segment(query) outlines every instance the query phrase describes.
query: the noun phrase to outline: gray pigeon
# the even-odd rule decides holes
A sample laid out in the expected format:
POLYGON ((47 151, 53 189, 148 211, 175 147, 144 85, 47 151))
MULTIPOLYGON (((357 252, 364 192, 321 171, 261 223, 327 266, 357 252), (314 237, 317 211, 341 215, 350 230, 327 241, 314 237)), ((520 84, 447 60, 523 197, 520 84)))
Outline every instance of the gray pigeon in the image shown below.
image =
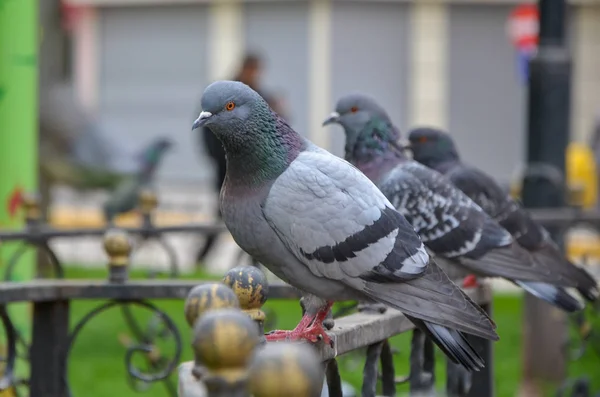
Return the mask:
POLYGON ((131 211, 137 207, 140 191, 151 183, 156 170, 164 154, 172 145, 171 141, 164 138, 158 138, 140 153, 140 170, 134 175, 129 178, 122 181, 104 204, 103 209, 105 221, 110 223, 116 215, 131 211))
POLYGON ((267 336, 267 341, 303 338, 314 341, 317 335, 330 342, 322 324, 334 300, 360 300, 383 303, 401 311, 454 361, 471 370, 481 369, 485 363, 465 338, 465 333, 493 340, 498 340, 493 321, 454 284, 430 258, 414 229, 367 177, 349 163, 314 145, 296 132, 251 88, 240 82, 219 81, 208 85, 201 98, 202 111, 193 125, 193 129, 206 126, 222 141, 227 157, 227 172, 220 196, 220 206, 225 223, 239 246, 279 277, 304 292, 322 298, 326 303, 314 313, 308 311, 293 331, 278 331, 267 336))
POLYGON ((411 131, 409 135, 410 149, 415 160, 444 174, 460 189, 481 206, 483 210, 496 220, 511 233, 520 245, 529 251, 535 260, 541 263, 554 274, 562 280, 563 285, 576 287, 582 296, 589 301, 595 301, 599 293, 596 281, 587 271, 573 264, 566 259, 548 233, 541 225, 534 221, 526 210, 500 187, 493 178, 478 169, 461 162, 458 152, 450 135, 438 129, 430 128, 418 128, 411 131))
POLYGON ((582 303, 562 288, 563 280, 547 267, 532 260, 531 256, 513 240, 511 234, 487 214, 466 195, 441 174, 408 158, 396 142, 400 139, 399 130, 393 125, 384 109, 370 96, 362 94, 353 94, 344 97, 338 101, 335 111, 323 124, 337 123, 343 126, 346 136, 345 157, 367 175, 381 190, 401 214, 405 216, 421 237, 428 249, 433 252, 449 274, 458 267, 481 276, 506 278, 538 297, 568 312, 583 309, 582 303))

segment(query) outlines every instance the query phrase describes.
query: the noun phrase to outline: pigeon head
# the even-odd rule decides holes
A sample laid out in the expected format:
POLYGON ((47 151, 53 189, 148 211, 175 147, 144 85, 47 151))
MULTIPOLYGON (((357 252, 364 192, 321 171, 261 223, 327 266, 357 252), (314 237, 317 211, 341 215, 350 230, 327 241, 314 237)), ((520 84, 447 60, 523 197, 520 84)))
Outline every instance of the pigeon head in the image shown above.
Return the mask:
POLYGON ((413 152, 413 159, 425 165, 430 166, 453 160, 459 160, 459 155, 451 136, 447 133, 439 129, 428 127, 414 128, 408 135, 409 144, 408 148, 413 152))
POLYGON ((228 175, 232 178, 235 173, 243 174, 254 173, 257 178, 263 181, 283 171, 303 146, 302 138, 282 119, 272 110, 264 99, 255 91, 244 83, 233 81, 218 81, 209 85, 205 90, 201 99, 202 111, 194 123, 192 129, 203 127, 210 129, 222 143, 226 153, 228 175))
POLYGON ((335 110, 323 123, 323 125, 338 124, 343 127, 346 137, 346 156, 351 157, 362 154, 366 155, 374 150, 386 151, 392 147, 396 146, 396 142, 399 138, 399 132, 393 125, 385 110, 370 96, 363 94, 351 94, 341 98, 337 103, 335 110))
POLYGON ((193 124, 193 129, 204 126, 208 128, 220 138, 232 138, 232 135, 242 135, 243 126, 247 123, 253 114, 261 110, 266 113, 269 109, 267 104, 262 97, 248 86, 240 82, 232 81, 218 81, 209 85, 205 90, 202 96, 201 101, 202 112, 193 124))
POLYGON ((151 143, 146 149, 142 151, 140 158, 143 165, 147 164, 156 165, 160 161, 162 157, 165 153, 173 144, 168 138, 160 137, 151 143))

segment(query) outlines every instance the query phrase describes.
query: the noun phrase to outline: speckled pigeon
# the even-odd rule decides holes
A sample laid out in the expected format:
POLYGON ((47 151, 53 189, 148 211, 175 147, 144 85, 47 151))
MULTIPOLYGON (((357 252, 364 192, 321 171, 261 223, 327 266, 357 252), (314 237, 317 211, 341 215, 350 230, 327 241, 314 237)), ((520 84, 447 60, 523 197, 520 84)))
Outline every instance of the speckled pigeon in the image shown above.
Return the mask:
POLYGON ((307 312, 294 331, 278 331, 266 336, 268 341, 303 338, 314 341, 315 334, 330 343, 321 323, 335 300, 360 300, 383 303, 401 311, 419 328, 423 330, 452 360, 471 370, 477 370, 485 364, 466 339, 464 332, 497 341, 494 323, 429 257, 420 239, 411 226, 367 177, 349 163, 314 145, 292 129, 254 90, 239 82, 219 81, 207 86, 201 100, 202 110, 192 129, 207 126, 222 142, 227 154, 227 172, 220 196, 220 205, 224 221, 238 245, 279 277, 304 292, 324 299, 326 303, 313 315, 307 312))
POLYGON ((462 163, 454 143, 450 135, 438 129, 430 128, 416 128, 410 132, 409 137, 410 146, 415 160, 443 173, 460 189, 482 207, 484 211, 495 219, 514 236, 520 245, 529 251, 537 262, 542 264, 560 279, 562 285, 576 287, 583 297, 589 301, 593 301, 597 299, 599 291, 595 280, 587 271, 573 264, 566 259, 548 233, 541 225, 534 221, 526 210, 516 201, 511 198, 497 183, 494 179, 479 169, 462 163))
POLYGON ((125 213, 135 209, 138 203, 139 195, 141 189, 149 185, 164 154, 173 144, 165 138, 158 138, 140 153, 140 159, 141 165, 138 173, 122 181, 104 204, 103 209, 106 222, 110 223, 117 214, 125 213))
POLYGON ((536 296, 568 312, 583 309, 582 303, 561 287, 561 278, 553 274, 549 268, 532 260, 531 256, 514 241, 510 233, 487 214, 474 202, 440 173, 408 158, 396 142, 400 139, 399 130, 393 125, 384 109, 370 96, 362 94, 352 94, 339 99, 336 110, 323 124, 338 123, 343 127, 346 135, 345 157, 367 175, 381 190, 401 214, 405 216, 419 234, 428 249, 435 254, 437 259, 451 277, 463 276, 471 272, 478 276, 503 277, 515 283, 536 296), (462 274, 456 269, 463 270, 462 274))

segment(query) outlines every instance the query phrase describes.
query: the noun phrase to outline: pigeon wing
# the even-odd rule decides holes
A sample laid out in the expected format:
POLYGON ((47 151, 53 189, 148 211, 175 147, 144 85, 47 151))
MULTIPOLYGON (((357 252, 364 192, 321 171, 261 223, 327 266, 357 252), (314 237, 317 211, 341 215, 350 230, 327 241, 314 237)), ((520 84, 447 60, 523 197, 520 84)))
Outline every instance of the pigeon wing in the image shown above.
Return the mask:
POLYGON ((382 191, 392 203, 411 223, 426 245, 437 255, 449 258, 463 256, 476 258, 493 249, 510 245, 512 241, 511 235, 494 221, 475 203, 441 174, 416 162, 412 161, 398 165, 379 185, 382 191))
POLYGON ((266 219, 290 251, 316 275, 336 280, 359 278, 366 281, 399 282, 418 278, 426 269, 429 258, 420 239, 406 219, 396 211, 385 197, 368 178, 347 162, 326 152, 317 149, 300 153, 287 169, 273 184, 263 206, 263 212, 266 219))

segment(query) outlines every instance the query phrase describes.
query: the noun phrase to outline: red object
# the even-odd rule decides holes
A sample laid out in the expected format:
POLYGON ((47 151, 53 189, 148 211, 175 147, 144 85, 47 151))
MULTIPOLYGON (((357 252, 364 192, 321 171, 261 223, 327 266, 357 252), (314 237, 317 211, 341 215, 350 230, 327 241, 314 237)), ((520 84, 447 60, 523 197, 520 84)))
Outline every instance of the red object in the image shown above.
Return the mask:
POLYGON ((73 31, 81 12, 82 8, 81 6, 76 6, 69 4, 66 0, 61 0, 61 22, 62 28, 66 31, 73 31))
POLYGON ((328 302, 326 306, 320 308, 314 317, 306 313, 293 331, 274 330, 264 336, 268 342, 273 342, 285 340, 290 341, 304 339, 314 343, 321 341, 333 347, 333 342, 324 329, 323 322, 326 318, 334 302, 328 302))
POLYGON ((9 196, 7 202, 7 209, 9 214, 12 219, 18 210, 22 203, 22 198, 23 190, 20 186, 16 186, 13 191, 9 196))
POLYGON ((468 275, 468 276, 464 278, 462 287, 465 288, 475 288, 477 285, 477 279, 475 275, 468 275))
POLYGON ((537 5, 533 4, 523 4, 514 8, 509 16, 508 27, 508 34, 513 44, 517 49, 522 50, 536 48, 538 44, 539 32, 539 13, 537 5))

